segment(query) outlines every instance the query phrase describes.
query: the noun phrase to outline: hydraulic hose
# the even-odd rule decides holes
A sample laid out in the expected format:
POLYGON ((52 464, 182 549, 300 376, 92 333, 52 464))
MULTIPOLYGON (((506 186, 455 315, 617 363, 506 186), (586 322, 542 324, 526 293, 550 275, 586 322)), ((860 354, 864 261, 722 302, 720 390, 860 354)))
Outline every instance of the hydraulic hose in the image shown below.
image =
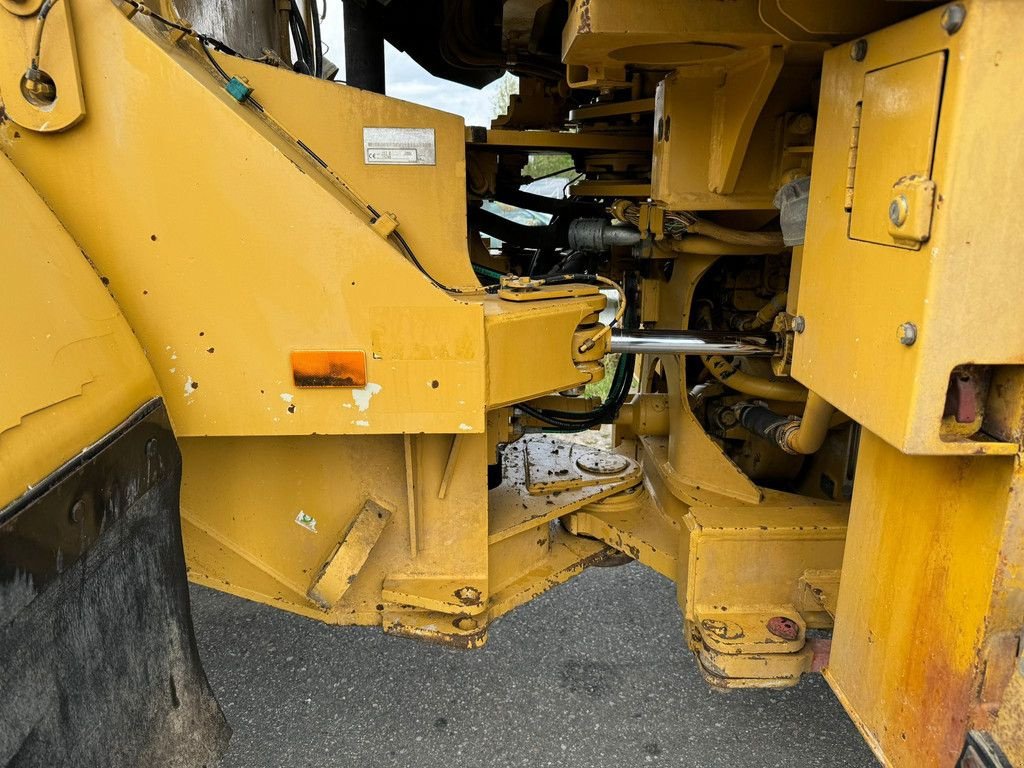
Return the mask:
POLYGON ((528 248, 553 248, 567 245, 567 237, 556 225, 534 226, 519 224, 487 210, 478 208, 470 210, 470 221, 482 232, 513 244, 528 248))
POLYGON ((776 444, 788 453, 798 455, 808 455, 817 452, 822 446, 830 428, 832 418, 836 412, 836 408, 812 391, 808 397, 802 418, 779 415, 760 403, 740 403, 735 408, 740 424, 750 431, 776 444))
POLYGON ((703 356, 702 361, 709 372, 720 382, 737 391, 760 399, 787 402, 804 402, 807 398, 807 390, 800 384, 790 381, 774 381, 742 372, 721 355, 703 356))
POLYGON ((753 316, 742 320, 734 326, 741 331, 750 331, 768 325, 781 312, 785 309, 788 299, 788 292, 781 292, 777 294, 763 307, 753 316))
POLYGON ((498 201, 524 209, 556 215, 566 213, 572 215, 594 217, 603 216, 605 206, 595 203, 583 202, 573 199, 565 199, 549 197, 528 192, 518 188, 500 187, 494 196, 498 201))
MULTIPOLYGON (((710 355, 702 357, 702 362, 712 376, 723 384, 737 391, 759 399, 787 402, 804 402, 807 398, 807 389, 795 381, 773 381, 745 373, 734 366, 722 355, 710 355)), ((704 327, 710 328, 712 324, 709 305, 704 305, 698 314, 704 327)))
POLYGON ((693 234, 704 235, 723 242, 738 245, 760 246, 783 249, 785 245, 781 231, 777 232, 752 232, 734 229, 722 226, 703 219, 697 219, 694 223, 690 224, 687 231, 693 234))

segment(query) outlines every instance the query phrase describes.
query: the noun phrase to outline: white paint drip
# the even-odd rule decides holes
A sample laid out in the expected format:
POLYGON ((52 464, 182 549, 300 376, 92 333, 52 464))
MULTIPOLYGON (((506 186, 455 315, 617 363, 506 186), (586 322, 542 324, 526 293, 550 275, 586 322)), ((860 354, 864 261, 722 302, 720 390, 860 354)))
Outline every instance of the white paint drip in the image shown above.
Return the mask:
POLYGON ((295 520, 296 523, 301 526, 314 533, 318 533, 316 527, 317 523, 316 519, 300 510, 295 520))
POLYGON ((352 397, 360 412, 365 412, 369 407, 371 398, 382 390, 381 385, 370 382, 364 388, 358 389, 353 389, 351 392, 352 397))

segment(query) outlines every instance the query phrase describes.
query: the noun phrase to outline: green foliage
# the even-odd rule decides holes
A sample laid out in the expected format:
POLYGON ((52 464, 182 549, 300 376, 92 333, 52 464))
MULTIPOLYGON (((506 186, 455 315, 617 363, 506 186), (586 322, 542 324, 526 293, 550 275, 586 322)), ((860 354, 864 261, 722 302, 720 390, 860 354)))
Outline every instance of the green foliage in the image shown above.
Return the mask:
POLYGON ((619 357, 618 353, 613 355, 606 355, 603 361, 605 373, 604 378, 597 382, 586 385, 584 393, 586 397, 598 397, 603 400, 607 397, 618 362, 619 357))
POLYGON ((571 156, 567 154, 535 154, 530 156, 529 161, 523 171, 523 175, 537 178, 556 174, 561 177, 571 178, 577 176, 571 156), (556 173, 564 169, 570 169, 562 173, 556 173))

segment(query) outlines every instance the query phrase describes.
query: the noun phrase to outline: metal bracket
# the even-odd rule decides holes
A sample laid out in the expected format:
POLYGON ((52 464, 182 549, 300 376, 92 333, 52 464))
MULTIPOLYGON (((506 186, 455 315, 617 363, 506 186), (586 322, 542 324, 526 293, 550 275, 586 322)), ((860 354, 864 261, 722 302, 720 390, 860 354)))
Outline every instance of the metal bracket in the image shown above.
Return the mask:
POLYGON ((51 82, 56 98, 40 98, 25 87, 26 73, 33 56, 33 38, 36 31, 39 1, 31 0, 26 2, 2 1, 0 13, 0 95, 7 118, 24 129, 47 133, 58 132, 74 126, 85 116, 85 107, 72 22, 68 0, 55 4, 48 14, 42 35, 40 69, 51 82))

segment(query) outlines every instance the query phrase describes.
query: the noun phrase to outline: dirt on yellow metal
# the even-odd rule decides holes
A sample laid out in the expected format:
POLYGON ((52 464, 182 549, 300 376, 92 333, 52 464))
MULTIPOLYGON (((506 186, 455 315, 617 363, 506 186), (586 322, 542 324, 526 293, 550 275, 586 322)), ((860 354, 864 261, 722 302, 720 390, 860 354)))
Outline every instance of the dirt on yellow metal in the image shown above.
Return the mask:
POLYGON ((50 336, 14 337, 11 354, 26 368, 68 354, 74 361, 44 383, 0 379, 21 409, 0 426, 16 457, 0 488, 12 496, 72 444, 20 440, 16 422, 60 418, 100 432, 110 414, 81 404, 107 391, 94 371, 121 364, 133 391, 162 394, 183 460, 180 515, 191 580, 332 624, 378 625, 387 633, 470 649, 485 644, 493 620, 591 566, 627 555, 675 581, 688 644, 707 683, 717 688, 783 688, 822 670, 883 764, 897 766, 994 765, 1020 756, 1024 516, 1019 508, 1024 389, 1023 273, 1016 268, 1019 102, 1009 97, 1024 76, 1019 11, 1013 1, 816 3, 809 0, 571 0, 561 16, 543 3, 425 3, 414 15, 372 4, 381 28, 429 70, 476 87, 512 70, 521 89, 491 128, 469 127, 457 116, 324 79, 322 55, 292 20, 294 67, 288 44, 258 60, 231 53, 275 37, 278 17, 192 0, 183 19, 168 2, 0 0, 0 180, 60 224, 4 231, 21 250, 66 232, 106 283, 117 307, 78 314, 81 298, 39 264, 21 263, 35 286, 0 309, 28 315, 55 290, 73 317, 50 336), (650 336, 683 330, 698 348, 610 358, 612 323, 650 336), (603 451, 544 432, 577 432, 613 423, 614 448, 603 451), (551 181, 536 156, 568 153, 573 172, 551 181), (760 334, 756 350, 727 346, 738 330, 760 334), (148 366, 119 346, 130 328, 148 366), (530 226, 493 214, 492 204, 530 219, 530 226))

